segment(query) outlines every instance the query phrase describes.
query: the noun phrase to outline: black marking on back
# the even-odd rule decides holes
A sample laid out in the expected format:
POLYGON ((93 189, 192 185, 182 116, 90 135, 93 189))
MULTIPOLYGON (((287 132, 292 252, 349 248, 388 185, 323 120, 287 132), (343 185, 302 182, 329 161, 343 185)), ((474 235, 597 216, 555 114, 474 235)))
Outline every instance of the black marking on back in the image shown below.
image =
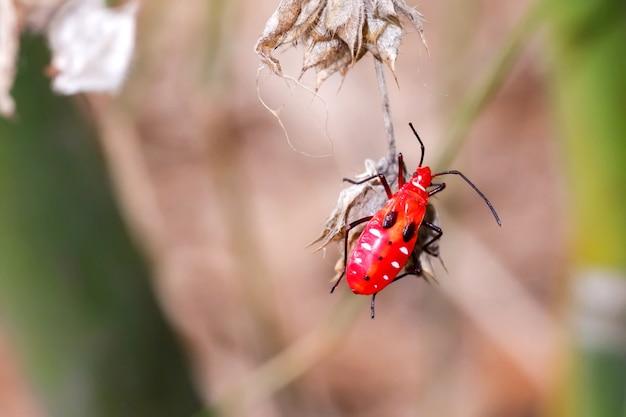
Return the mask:
POLYGON ((367 275, 365 275, 363 279, 366 281, 369 281, 370 279, 371 278, 367 275))
POLYGON ((407 224, 404 229, 403 232, 403 238, 404 242, 408 242, 415 236, 416 230, 416 225, 414 222, 410 222, 412 223, 407 224))
POLYGON ((392 227, 396 222, 398 214, 398 212, 396 211, 389 211, 385 216, 382 223, 383 228, 387 229, 392 227))

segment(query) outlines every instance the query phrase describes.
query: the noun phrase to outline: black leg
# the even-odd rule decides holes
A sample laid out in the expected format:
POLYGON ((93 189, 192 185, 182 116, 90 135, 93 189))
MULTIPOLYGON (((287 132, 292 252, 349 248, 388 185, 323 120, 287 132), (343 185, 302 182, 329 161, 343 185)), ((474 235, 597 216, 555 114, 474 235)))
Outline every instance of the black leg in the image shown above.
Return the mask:
POLYGON ((444 183, 440 183, 442 184, 431 184, 434 188, 428 192, 429 197, 430 197, 442 191, 446 188, 446 184, 444 183))
POLYGON ((498 225, 501 226, 502 224, 500 219, 495 209, 491 203, 488 199, 478 188, 472 181, 459 171, 455 170, 449 170, 451 171, 446 171, 432 175, 433 178, 444 175, 457 175, 461 177, 483 200, 486 204, 494 217, 498 225))
POLYGON ((368 216, 363 218, 362 218, 351 223, 347 226, 345 233, 344 240, 344 270, 340 276, 331 289, 330 293, 333 293, 336 288, 339 284, 344 276, 346 272, 347 265, 348 251, 348 242, 349 234, 350 230, 359 225, 370 220, 374 216, 368 216))
POLYGON ((371 309, 371 319, 374 319, 375 317, 375 298, 377 294, 378 293, 376 293, 372 295, 371 302, 370 311, 371 309))
POLYGON ((443 232, 441 228, 429 222, 423 221, 422 225, 430 229, 436 233, 436 235, 432 237, 429 241, 422 246, 422 250, 432 256, 438 256, 438 254, 431 250, 429 247, 437 241, 443 236, 443 232))
POLYGON ((396 276, 392 282, 393 283, 394 283, 405 277, 413 275, 419 277, 421 276, 423 271, 420 260, 418 258, 415 254, 416 253, 411 253, 411 257, 413 261, 413 267, 412 269, 405 272, 396 276))
POLYGON ((389 185, 384 175, 382 174, 377 174, 372 176, 371 176, 359 181, 357 181, 347 178, 343 178, 343 181, 355 185, 359 185, 367 182, 372 180, 373 179, 378 178, 380 181, 384 188, 388 198, 391 198, 393 194, 389 185))
POLYGON ((398 187, 402 187, 404 185, 405 181, 405 175, 407 175, 407 171, 406 166, 404 162, 402 153, 398 153, 398 187))
MULTIPOLYGON (((407 271, 397 276, 392 282, 392 284, 408 276, 415 276, 419 278, 423 278, 427 283, 432 285, 432 283, 426 274, 422 273, 424 272, 420 261, 418 257, 413 252, 412 256, 414 268, 407 271)), ((432 277, 435 283, 438 283, 435 277, 433 275, 432 277)), ((438 257, 438 255, 432 255, 438 257)))

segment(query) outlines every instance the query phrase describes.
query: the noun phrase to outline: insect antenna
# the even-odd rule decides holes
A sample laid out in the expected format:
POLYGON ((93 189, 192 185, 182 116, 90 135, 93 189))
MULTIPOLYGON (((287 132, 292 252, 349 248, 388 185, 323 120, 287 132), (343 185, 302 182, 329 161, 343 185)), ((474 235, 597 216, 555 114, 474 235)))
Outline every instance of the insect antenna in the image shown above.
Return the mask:
POLYGON ((432 176, 433 178, 439 176, 451 174, 458 175, 470 185, 473 189, 484 201, 490 210, 494 217, 498 225, 501 226, 501 221, 495 209, 491 203, 483 193, 479 190, 477 186, 470 181, 464 174, 459 171, 455 170, 449 170, 451 171, 446 171, 438 173, 432 176))
POLYGON ((418 167, 422 167, 425 155, 425 147, 419 135, 411 122, 408 124, 416 137, 420 145, 421 149, 421 155, 420 162, 418 166, 418 167))

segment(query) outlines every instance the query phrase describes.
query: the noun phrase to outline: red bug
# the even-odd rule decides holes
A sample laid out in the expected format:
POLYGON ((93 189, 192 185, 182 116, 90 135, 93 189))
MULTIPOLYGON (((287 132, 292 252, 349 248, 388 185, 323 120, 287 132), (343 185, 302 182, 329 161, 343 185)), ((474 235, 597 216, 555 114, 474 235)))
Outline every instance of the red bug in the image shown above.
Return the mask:
POLYGON ((415 251, 424 251, 433 255, 430 248, 443 234, 441 228, 424 220, 425 213, 429 198, 445 189, 446 183, 432 183, 433 178, 445 175, 458 175, 482 198, 492 213, 497 223, 501 227, 501 221, 494 207, 482 192, 461 172, 453 170, 432 174, 429 166, 423 166, 425 147, 413 125, 409 124, 421 147, 421 157, 419 165, 407 182, 404 176, 405 169, 402 154, 398 154, 398 191, 393 193, 384 175, 378 174, 357 182, 349 179, 343 179, 354 184, 360 184, 378 178, 385 189, 388 199, 385 205, 374 216, 368 216, 350 223, 346 229, 344 243, 344 271, 331 290, 333 292, 343 277, 347 277, 348 284, 355 294, 372 295, 371 304, 371 318, 375 316, 375 296, 388 285, 406 276, 420 274, 419 262, 415 262, 416 268, 399 275, 412 255, 415 259, 415 251), (367 221, 367 223, 348 256, 348 236, 351 229, 367 221), (427 227, 433 232, 433 236, 419 248, 416 248, 419 227, 427 227))

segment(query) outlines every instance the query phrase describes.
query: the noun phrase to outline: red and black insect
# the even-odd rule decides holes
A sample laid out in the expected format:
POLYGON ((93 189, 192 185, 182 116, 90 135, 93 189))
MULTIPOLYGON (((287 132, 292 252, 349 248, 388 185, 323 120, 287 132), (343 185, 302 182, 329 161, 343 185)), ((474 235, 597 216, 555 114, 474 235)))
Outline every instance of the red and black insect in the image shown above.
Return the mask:
POLYGON ((421 147, 420 164, 407 182, 404 175, 406 170, 403 160, 402 154, 398 154, 398 191, 393 193, 384 175, 378 174, 357 182, 349 179, 343 179, 353 184, 360 184, 378 178, 383 186, 388 198, 386 203, 374 216, 368 216, 350 223, 346 229, 344 243, 344 271, 332 288, 331 293, 335 290, 342 278, 346 275, 349 286, 355 294, 372 295, 371 304, 371 318, 375 315, 375 296, 388 285, 408 275, 421 275, 419 261, 415 262, 412 270, 399 274, 405 267, 410 257, 422 251, 437 256, 432 250, 433 244, 443 236, 442 230, 434 224, 424 220, 429 198, 445 189, 446 183, 432 183, 433 178, 445 175, 458 175, 482 198, 492 213, 497 223, 501 226, 501 221, 494 207, 482 192, 463 174, 456 170, 445 171, 433 175, 429 166, 423 166, 425 147, 413 125, 409 124, 421 147), (348 237, 350 230, 366 221, 367 223, 348 256, 348 237), (419 227, 425 227, 432 231, 432 237, 416 249, 419 227))

